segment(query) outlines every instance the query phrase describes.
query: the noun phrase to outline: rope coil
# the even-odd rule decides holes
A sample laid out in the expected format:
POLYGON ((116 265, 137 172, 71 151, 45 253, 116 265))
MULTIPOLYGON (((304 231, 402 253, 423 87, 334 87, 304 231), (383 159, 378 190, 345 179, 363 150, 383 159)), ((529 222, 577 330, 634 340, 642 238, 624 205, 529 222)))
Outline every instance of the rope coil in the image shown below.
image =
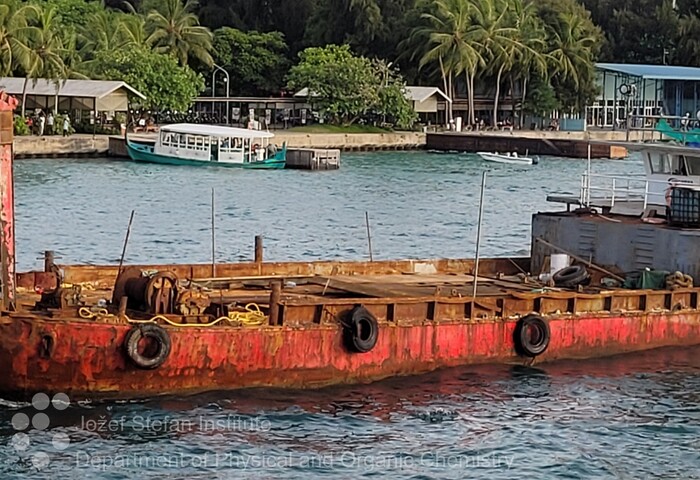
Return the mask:
MULTIPOLYGON (((179 327, 212 327, 224 321, 249 326, 258 326, 264 324, 267 318, 258 305, 254 303, 250 303, 245 306, 245 312, 235 311, 229 312, 228 316, 221 316, 207 323, 180 323, 172 320, 162 315, 157 315, 145 320, 132 319, 124 314, 124 317, 129 324, 146 324, 157 323, 161 321, 172 326, 179 327)), ((117 318, 117 315, 112 314, 105 308, 97 308, 81 307, 78 311, 79 316, 84 319, 107 318, 117 318)))

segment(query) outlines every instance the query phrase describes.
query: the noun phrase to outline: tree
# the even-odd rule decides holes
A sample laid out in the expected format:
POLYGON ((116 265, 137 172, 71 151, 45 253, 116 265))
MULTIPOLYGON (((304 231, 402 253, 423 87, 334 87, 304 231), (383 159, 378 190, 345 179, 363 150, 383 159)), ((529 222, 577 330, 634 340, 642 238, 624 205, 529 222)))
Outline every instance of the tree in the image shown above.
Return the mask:
POLYGON ((536 116, 541 117, 545 117, 555 111, 562 107, 557 98, 556 93, 551 85, 545 80, 540 77, 534 77, 532 83, 532 87, 528 96, 523 102, 523 110, 536 116))
POLYGON ((231 90, 236 94, 245 96, 254 95, 267 95, 280 92, 284 82, 284 77, 289 67, 289 63, 286 58, 287 47, 282 34, 278 32, 264 33, 253 31, 246 33, 236 29, 225 27, 214 32, 213 49, 216 63, 229 72, 231 80, 231 90))
POLYGON ((607 45, 603 50, 604 60, 625 63, 653 63, 660 64, 665 60, 670 60, 670 56, 664 52, 672 53, 679 27, 678 16, 672 5, 677 1, 680 5, 685 3, 681 0, 583 0, 583 4, 590 10, 593 20, 604 32, 607 45))
POLYGON ((408 126, 404 113, 410 106, 405 94, 405 87, 401 78, 389 69, 388 65, 378 62, 374 63, 364 57, 355 56, 348 46, 329 45, 324 48, 312 47, 299 53, 300 63, 291 69, 288 78, 289 87, 295 90, 308 89, 309 98, 322 109, 322 114, 336 124, 350 125, 361 119, 376 121, 385 115, 394 117, 394 123, 401 123, 402 128, 408 126))
MULTIPOLYGON (((503 73, 513 68, 517 49, 521 47, 515 39, 516 32, 514 19, 507 0, 476 0, 472 9, 471 28, 471 36, 478 42, 482 58, 485 58, 490 66, 490 74, 496 73, 494 103, 492 121, 494 128, 497 123, 498 103, 500 95, 500 87, 503 73)), ((475 123, 473 107, 470 107, 470 123, 475 123)), ((471 77, 470 90, 473 90, 473 77, 471 77)), ((474 103, 470 100, 470 106, 474 103)))
MULTIPOLYGON (((533 77, 548 78, 548 72, 546 49, 547 45, 544 26, 538 16, 535 5, 528 1, 518 0, 515 5, 516 13, 516 27, 521 45, 516 54, 516 65, 512 74, 513 78, 521 80, 521 110, 523 110, 527 99, 528 83, 533 77)), ((520 126, 523 127, 524 115, 520 114, 520 126)))
POLYGON ((382 124, 390 123, 397 126, 402 129, 409 129, 417 119, 417 115, 412 105, 407 99, 406 85, 402 78, 396 71, 392 71, 390 66, 386 62, 378 60, 374 62, 376 77, 381 83, 379 90, 379 96, 377 105, 374 109, 377 116, 382 118, 382 124))
POLYGON ((556 94, 561 106, 573 113, 580 112, 594 99, 598 92, 596 81, 595 62, 599 54, 602 36, 600 29, 594 25, 590 18, 590 14, 579 4, 573 0, 537 0, 536 5, 538 14, 544 23, 547 36, 548 79, 556 94))
POLYGON ((17 67, 25 71, 29 69, 31 61, 30 49, 28 45, 28 38, 29 31, 28 22, 28 18, 34 11, 33 5, 22 5, 15 1, 11 0, 0 6, 0 75, 5 76, 10 75, 17 67))
POLYGON ((202 77, 186 66, 180 66, 173 57, 156 53, 143 48, 136 47, 115 52, 100 52, 95 59, 92 72, 95 77, 107 80, 120 80, 128 83, 147 97, 143 104, 145 108, 156 110, 174 110, 185 111, 204 88, 204 81, 202 77))
POLYGON ((210 52, 212 47, 212 33, 205 27, 200 26, 198 18, 193 12, 197 4, 196 0, 185 0, 184 4, 179 0, 162 0, 157 7, 149 12, 147 18, 147 26, 150 33, 149 40, 157 52, 171 54, 182 66, 187 65, 191 58, 197 59, 206 65, 211 66, 213 62, 210 52))
POLYGON ((25 78, 22 95, 22 116, 25 112, 28 83, 30 79, 35 83, 40 78, 54 80, 57 92, 61 82, 68 78, 68 72, 64 60, 65 51, 59 27, 59 22, 56 9, 52 6, 46 6, 42 8, 35 8, 31 20, 31 25, 27 30, 27 49, 25 53, 27 57, 25 72, 25 78))
POLYGON ((127 46, 127 42, 124 39, 121 16, 114 12, 103 10, 93 13, 88 17, 87 21, 80 29, 79 36, 83 45, 83 57, 89 57, 99 52, 114 52, 127 46))
MULTIPOLYGON (((423 45, 418 48, 423 51, 420 61, 421 67, 434 62, 438 63, 446 94, 452 99, 454 95, 453 83, 456 76, 466 71, 467 77, 467 86, 470 108, 470 118, 473 123, 473 93, 474 79, 480 66, 485 65, 485 60, 481 52, 481 46, 477 41, 471 30, 471 18, 473 5, 463 0, 435 0, 431 5, 431 10, 421 16, 428 24, 414 28, 412 35, 427 40, 428 49, 424 50, 423 45)), ((448 118, 452 119, 451 101, 449 103, 448 118)))

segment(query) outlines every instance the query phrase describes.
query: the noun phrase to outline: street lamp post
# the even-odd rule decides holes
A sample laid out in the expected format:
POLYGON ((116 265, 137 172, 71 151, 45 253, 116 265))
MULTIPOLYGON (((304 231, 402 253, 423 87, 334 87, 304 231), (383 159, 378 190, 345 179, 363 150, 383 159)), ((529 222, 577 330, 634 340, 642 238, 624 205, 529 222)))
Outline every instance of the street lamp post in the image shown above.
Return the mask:
POLYGON ((226 107, 226 112, 225 116, 227 124, 230 124, 229 100, 230 96, 230 79, 229 74, 226 70, 219 66, 215 64, 212 65, 216 68, 215 69, 212 74, 212 97, 215 97, 214 93, 215 91, 215 76, 218 69, 223 72, 225 76, 226 90, 226 99, 225 103, 226 107))

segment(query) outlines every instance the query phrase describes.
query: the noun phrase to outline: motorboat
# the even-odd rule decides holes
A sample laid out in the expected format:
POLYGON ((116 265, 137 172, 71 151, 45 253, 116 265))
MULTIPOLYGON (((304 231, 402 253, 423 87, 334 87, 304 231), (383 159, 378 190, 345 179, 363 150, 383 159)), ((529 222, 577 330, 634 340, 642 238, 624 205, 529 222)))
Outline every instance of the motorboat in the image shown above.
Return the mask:
POLYGON ((524 156, 520 156, 515 152, 508 152, 504 154, 495 153, 487 152, 477 152, 477 155, 481 157, 483 160, 500 163, 511 164, 532 165, 538 163, 537 160, 531 157, 524 156))

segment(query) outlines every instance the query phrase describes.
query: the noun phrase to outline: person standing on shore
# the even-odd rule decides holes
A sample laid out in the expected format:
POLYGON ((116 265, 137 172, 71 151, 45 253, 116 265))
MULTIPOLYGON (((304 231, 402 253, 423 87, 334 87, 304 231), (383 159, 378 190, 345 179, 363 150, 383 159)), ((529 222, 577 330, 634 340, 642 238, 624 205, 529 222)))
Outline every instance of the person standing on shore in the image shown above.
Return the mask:
POLYGON ((44 135, 44 131, 46 119, 42 111, 39 116, 39 136, 43 136, 44 135))
POLYGON ((70 123, 70 119, 69 114, 64 115, 63 124, 63 136, 65 137, 69 136, 70 123))
POLYGON ((53 135, 54 133, 54 117, 52 112, 49 112, 47 118, 46 122, 47 126, 47 135, 53 135))

